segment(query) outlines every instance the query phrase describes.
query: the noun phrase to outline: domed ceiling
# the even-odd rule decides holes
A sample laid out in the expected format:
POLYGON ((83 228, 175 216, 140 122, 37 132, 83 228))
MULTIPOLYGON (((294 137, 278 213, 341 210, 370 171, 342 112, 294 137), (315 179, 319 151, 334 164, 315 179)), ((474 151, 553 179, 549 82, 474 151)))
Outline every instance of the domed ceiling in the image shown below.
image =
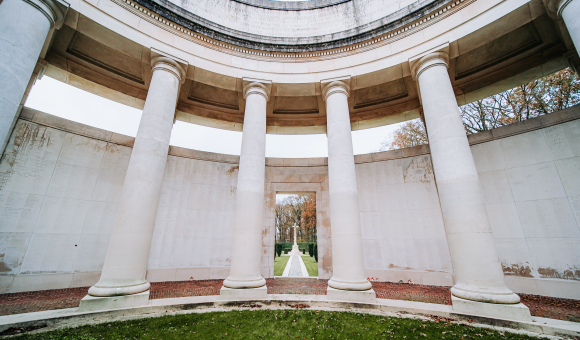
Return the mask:
POLYGON ((298 53, 335 49, 366 41, 382 35, 420 19, 426 15, 456 1, 454 0, 318 0, 285 2, 281 1, 263 0, 136 0, 136 2, 163 17, 190 30, 221 42, 243 48, 269 52, 298 53))

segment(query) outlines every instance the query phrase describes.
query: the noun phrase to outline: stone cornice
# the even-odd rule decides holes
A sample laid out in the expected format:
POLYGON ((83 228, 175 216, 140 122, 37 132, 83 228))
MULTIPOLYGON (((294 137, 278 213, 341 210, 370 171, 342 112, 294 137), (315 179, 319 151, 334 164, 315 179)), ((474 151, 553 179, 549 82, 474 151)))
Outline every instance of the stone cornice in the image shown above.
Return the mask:
POLYGON ((305 10, 309 10, 327 7, 332 6, 346 2, 352 1, 354 0, 321 0, 299 1, 293 1, 287 2, 267 0, 232 0, 244 4, 251 6, 268 9, 277 10, 294 11, 305 10))
MULTIPOLYGON (((580 119, 580 104, 572 107, 541 116, 486 131, 468 135, 469 145, 475 145, 522 134, 580 119)), ((19 119, 73 134, 122 146, 133 147, 135 138, 75 122, 26 107, 20 113, 19 119)), ((421 155, 429 154, 429 148, 427 144, 414 147, 359 155, 355 155, 355 164, 379 162, 421 155)), ((187 158, 223 163, 239 164, 239 156, 200 151, 196 150, 170 146, 169 155, 187 158)), ((292 166, 326 166, 325 158, 310 158, 298 159, 294 158, 291 160, 304 160, 292 166), (318 163, 311 160, 319 160, 318 163)), ((266 158, 266 166, 285 166, 284 158, 266 158)))
POLYGON ((420 0, 407 8, 408 14, 402 16, 396 13, 349 31, 340 32, 326 36, 321 36, 291 39, 270 37, 259 36, 236 31, 216 24, 199 17, 187 11, 167 0, 111 0, 121 5, 125 3, 137 10, 132 12, 138 15, 145 15, 185 34, 200 40, 209 47, 233 54, 239 54, 259 57, 272 58, 321 58, 334 57, 338 54, 351 54, 353 50, 374 48, 402 38, 439 21, 453 13, 459 8, 477 0, 434 0, 425 5, 420 5, 420 0))

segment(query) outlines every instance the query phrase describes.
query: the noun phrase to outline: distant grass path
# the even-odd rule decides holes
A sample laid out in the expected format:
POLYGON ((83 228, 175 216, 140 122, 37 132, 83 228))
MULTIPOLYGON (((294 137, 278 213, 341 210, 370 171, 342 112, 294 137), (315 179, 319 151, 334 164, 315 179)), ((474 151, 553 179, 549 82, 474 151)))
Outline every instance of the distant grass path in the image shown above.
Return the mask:
POLYGON ((402 339, 406 340, 423 339, 494 339, 535 339, 529 336, 449 323, 445 320, 431 321, 416 319, 398 318, 346 312, 334 312, 307 310, 249 310, 241 311, 199 313, 107 323, 98 325, 90 325, 38 334, 21 336, 14 338, 21 340, 40 340, 57 339, 61 340, 132 339, 144 340, 203 339, 289 339, 402 339))
POLYGON ((290 257, 291 256, 279 256, 281 257, 276 256, 274 263, 274 276, 282 276, 283 273, 288 261, 290 257))
POLYGON ((306 256, 302 256, 302 259, 304 263, 310 277, 318 277, 318 264, 315 260, 314 257, 306 256))

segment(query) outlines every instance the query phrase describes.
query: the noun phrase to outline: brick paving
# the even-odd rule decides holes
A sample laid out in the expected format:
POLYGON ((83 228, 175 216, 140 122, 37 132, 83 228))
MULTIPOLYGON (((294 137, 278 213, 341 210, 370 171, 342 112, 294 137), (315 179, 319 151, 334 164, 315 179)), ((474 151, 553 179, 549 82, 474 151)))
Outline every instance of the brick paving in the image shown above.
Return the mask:
POLYGON ((580 300, 564 299, 541 296, 523 294, 519 294, 522 302, 530 309, 531 314, 535 316, 574 322, 580 322, 580 300))
MULTIPOLYGON (((89 287, 4 294, 0 294, 0 315, 7 315, 77 307, 82 299, 87 293, 89 287)), ((402 283, 372 282, 377 298, 415 301, 451 305, 451 295, 448 287, 420 285, 411 285, 402 283)), ((563 299, 532 295, 519 294, 523 303, 530 308, 531 314, 535 316, 575 322, 580 322, 580 300, 563 299)), ((222 284, 223 280, 198 280, 196 281, 162 282, 152 283, 150 299, 176 298, 180 297, 218 295, 222 284)), ((328 280, 321 280, 302 278, 278 278, 274 279, 266 279, 268 294, 303 294, 326 295, 328 280)))
POLYGON ((190 281, 159 282, 151 283, 150 295, 150 299, 156 299, 173 298, 184 297, 201 296, 218 295, 223 284, 223 280, 194 280, 190 281))
POLYGON ((285 278, 266 279, 267 285, 267 290, 268 294, 301 294, 322 295, 326 295, 326 291, 328 284, 328 280, 321 280, 305 278, 285 278))
POLYGON ((80 288, 75 288, 16 293, 4 294, 0 294, 0 315, 6 315, 17 314, 41 311, 78 307, 81 299, 87 294, 89 287, 82 287, 80 288))
POLYGON ((400 283, 382 282, 375 282, 377 281, 372 282, 377 298, 386 299, 403 300, 421 302, 434 303, 438 304, 451 305, 451 298, 450 287, 421 285, 400 283))

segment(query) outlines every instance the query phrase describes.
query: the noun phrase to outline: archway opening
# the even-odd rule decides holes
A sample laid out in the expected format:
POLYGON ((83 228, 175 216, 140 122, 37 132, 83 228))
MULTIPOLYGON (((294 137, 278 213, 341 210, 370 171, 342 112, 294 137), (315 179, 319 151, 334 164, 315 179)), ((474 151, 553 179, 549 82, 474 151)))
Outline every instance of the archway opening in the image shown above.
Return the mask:
POLYGON ((318 278, 318 253, 317 230, 316 197, 316 192, 276 192, 275 227, 275 246, 274 269, 274 277, 309 277, 318 278))

